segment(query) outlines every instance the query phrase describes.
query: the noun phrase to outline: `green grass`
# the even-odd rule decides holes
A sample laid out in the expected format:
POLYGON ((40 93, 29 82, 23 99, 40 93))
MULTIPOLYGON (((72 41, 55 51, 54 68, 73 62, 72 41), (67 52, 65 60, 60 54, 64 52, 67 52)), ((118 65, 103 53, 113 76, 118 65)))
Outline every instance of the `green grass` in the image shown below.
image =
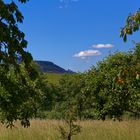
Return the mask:
POLYGON ((62 74, 48 73, 49 74, 45 74, 46 78, 47 79, 49 83, 51 83, 55 85, 58 85, 59 83, 59 81, 62 76, 62 74))
MULTIPOLYGON (((72 140, 140 140, 140 120, 138 121, 124 121, 120 122, 104 121, 106 122, 98 121, 84 121, 78 122, 82 127, 82 132, 72 138, 72 140)), ((16 127, 11 130, 10 129, 6 129, 3 125, 0 125, 0 140, 59 140, 59 134, 57 129, 58 127, 58 125, 63 125, 63 122, 61 121, 49 120, 32 120, 31 123, 31 127, 29 128, 23 128, 17 123, 16 122, 16 127)))

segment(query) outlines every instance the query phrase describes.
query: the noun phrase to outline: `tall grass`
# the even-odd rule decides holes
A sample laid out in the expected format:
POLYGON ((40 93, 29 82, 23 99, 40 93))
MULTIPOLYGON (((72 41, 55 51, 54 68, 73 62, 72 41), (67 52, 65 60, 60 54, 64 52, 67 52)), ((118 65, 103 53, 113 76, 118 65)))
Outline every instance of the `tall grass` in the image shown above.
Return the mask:
MULTIPOLYGON (((82 127, 82 132, 73 137, 73 140, 140 140, 140 120, 136 120, 138 121, 124 121, 120 122, 104 121, 106 122, 98 121, 79 121, 78 124, 80 124, 82 127)), ((1 125, 0 126, 0 140, 57 140, 61 139, 58 137, 60 136, 57 128, 58 128, 59 125, 63 125, 64 122, 60 121, 50 120, 32 120, 31 123, 31 127, 29 128, 22 128, 17 122, 15 128, 11 129, 6 129, 5 126, 1 125)))

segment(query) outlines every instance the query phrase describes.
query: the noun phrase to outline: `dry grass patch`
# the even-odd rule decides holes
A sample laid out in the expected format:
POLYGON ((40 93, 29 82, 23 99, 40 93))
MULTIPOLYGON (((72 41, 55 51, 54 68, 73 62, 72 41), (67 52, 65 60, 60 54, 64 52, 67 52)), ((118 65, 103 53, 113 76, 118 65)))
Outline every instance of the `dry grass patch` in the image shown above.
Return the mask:
MULTIPOLYGON (((78 124, 80 124, 82 127, 82 132, 77 135, 73 137, 73 140, 140 140, 140 121, 124 121, 120 122, 104 121, 106 122, 98 121, 79 121, 78 124)), ((60 121, 52 120, 32 120, 31 123, 31 127, 29 128, 23 128, 18 124, 20 123, 16 123, 16 127, 11 130, 12 129, 7 129, 2 125, 0 125, 0 140, 57 140, 61 139, 58 137, 60 136, 57 129, 59 125, 63 125, 64 122, 60 121)))

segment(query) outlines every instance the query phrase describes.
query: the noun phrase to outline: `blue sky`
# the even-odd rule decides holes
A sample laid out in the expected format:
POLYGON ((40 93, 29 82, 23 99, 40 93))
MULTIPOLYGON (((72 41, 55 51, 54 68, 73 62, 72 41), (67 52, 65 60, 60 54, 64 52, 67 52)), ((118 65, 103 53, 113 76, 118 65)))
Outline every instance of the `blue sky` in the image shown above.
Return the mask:
POLYGON ((25 17, 24 22, 20 27, 25 33, 28 41, 28 51, 32 53, 34 60, 42 60, 51 61, 62 67, 66 69, 71 69, 75 71, 83 71, 87 70, 97 62, 101 60, 111 52, 113 52, 117 50, 122 51, 126 51, 130 49, 134 48, 134 43, 133 45, 132 40, 139 41, 140 33, 138 32, 128 38, 128 42, 124 43, 122 39, 119 37, 119 33, 120 29, 125 24, 125 20, 131 11, 133 13, 140 8, 139 0, 38 0, 31 0, 27 4, 19 5, 19 7, 25 17))

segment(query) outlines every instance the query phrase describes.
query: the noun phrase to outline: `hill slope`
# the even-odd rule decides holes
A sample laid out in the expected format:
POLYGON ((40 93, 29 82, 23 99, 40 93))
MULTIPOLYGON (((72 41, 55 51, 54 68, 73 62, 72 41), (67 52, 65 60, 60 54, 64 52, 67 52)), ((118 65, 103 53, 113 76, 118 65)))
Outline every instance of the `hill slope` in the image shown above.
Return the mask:
POLYGON ((66 73, 74 73, 74 72, 70 70, 66 70, 57 65, 52 62, 48 61, 35 61, 39 66, 42 72, 51 73, 63 74, 66 73))

